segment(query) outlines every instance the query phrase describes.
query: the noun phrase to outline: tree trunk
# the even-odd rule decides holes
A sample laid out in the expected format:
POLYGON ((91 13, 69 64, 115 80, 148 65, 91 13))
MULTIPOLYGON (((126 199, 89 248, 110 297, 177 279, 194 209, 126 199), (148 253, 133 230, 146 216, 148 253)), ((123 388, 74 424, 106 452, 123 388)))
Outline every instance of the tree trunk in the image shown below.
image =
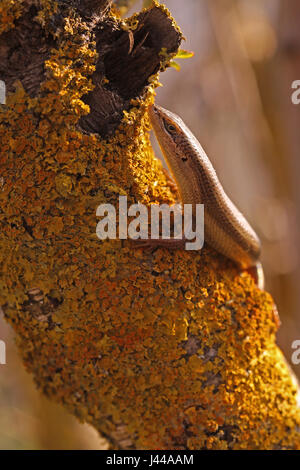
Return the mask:
POLYGON ((103 202, 117 205, 119 195, 128 195, 128 203, 174 203, 174 195, 150 146, 147 107, 152 102, 159 72, 164 70, 179 47, 182 35, 168 11, 158 4, 127 20, 122 20, 109 1, 68 0, 53 2, 46 0, 26 0, 19 2, 4 0, 0 6, 0 79, 5 81, 8 93, 6 105, 0 107, 1 169, 2 177, 1 206, 1 303, 7 319, 16 332, 17 342, 25 365, 44 394, 63 405, 81 420, 92 424, 117 449, 215 449, 298 448, 300 419, 296 398, 297 389, 275 341, 278 320, 271 296, 255 287, 252 278, 208 247, 197 253, 159 249, 152 253, 136 249, 126 240, 100 242, 96 236, 96 208, 103 202))

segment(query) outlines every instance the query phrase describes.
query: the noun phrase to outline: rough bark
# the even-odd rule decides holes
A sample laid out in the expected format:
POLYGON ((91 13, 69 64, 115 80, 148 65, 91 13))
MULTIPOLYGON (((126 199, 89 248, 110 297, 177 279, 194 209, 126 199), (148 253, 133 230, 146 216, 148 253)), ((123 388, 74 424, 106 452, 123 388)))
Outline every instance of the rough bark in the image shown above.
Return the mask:
MULTIPOLYGON (((118 126, 123 116, 123 112, 131 107, 130 100, 141 96, 148 83, 148 78, 158 72, 162 65, 162 57, 160 53, 164 48, 167 54, 175 53, 179 47, 181 36, 172 23, 171 19, 158 7, 143 12, 135 17, 139 25, 134 29, 123 30, 119 21, 111 16, 106 16, 111 1, 79 1, 71 0, 64 2, 59 2, 62 6, 56 14, 52 15, 51 22, 51 29, 56 32, 62 29, 64 20, 70 13, 68 5, 82 14, 88 31, 93 36, 99 56, 96 66, 96 71, 93 76, 94 90, 84 97, 84 101, 90 106, 90 113, 81 119, 81 126, 84 131, 98 133, 103 137, 112 133, 118 126), (104 79, 109 80, 108 84, 103 84, 104 79)), ((27 10, 15 23, 15 27, 0 36, 0 77, 6 84, 8 92, 14 91, 14 81, 19 80, 28 94, 33 97, 38 95, 40 86, 45 77, 44 72, 44 62, 49 58, 51 49, 58 46, 58 41, 53 38, 52 34, 45 34, 43 27, 34 19, 38 12, 37 7, 28 0, 27 5, 27 10)))

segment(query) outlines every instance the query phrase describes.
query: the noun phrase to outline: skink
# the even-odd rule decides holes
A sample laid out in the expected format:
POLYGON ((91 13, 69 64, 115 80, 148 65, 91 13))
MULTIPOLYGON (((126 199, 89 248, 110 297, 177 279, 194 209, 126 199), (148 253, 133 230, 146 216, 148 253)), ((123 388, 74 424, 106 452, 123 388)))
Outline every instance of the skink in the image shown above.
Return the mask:
MULTIPOLYGON (((248 270, 254 278, 259 288, 263 289, 264 285, 263 271, 259 260, 261 247, 259 239, 255 232, 241 213, 226 194, 207 155, 196 138, 184 123, 180 117, 173 113, 156 105, 152 105, 149 109, 149 114, 153 129, 171 173, 177 185, 182 204, 204 204, 205 216, 205 223, 204 227, 205 241, 218 252, 235 262, 241 269, 248 270)), ((166 240, 166 246, 172 246, 172 240, 166 240)), ((153 244, 159 244, 159 240, 153 240, 153 244)), ((174 247, 178 241, 174 240, 174 247)))

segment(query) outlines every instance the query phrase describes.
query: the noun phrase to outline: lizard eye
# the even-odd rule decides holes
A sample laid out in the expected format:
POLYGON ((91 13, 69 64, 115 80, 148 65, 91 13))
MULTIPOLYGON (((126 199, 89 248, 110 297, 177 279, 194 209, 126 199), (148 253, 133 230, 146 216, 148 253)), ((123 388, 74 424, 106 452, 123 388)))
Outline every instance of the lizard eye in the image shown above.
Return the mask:
POLYGON ((164 122, 163 120, 165 128, 168 133, 172 134, 177 131, 176 130, 175 126, 171 124, 164 120, 164 122))

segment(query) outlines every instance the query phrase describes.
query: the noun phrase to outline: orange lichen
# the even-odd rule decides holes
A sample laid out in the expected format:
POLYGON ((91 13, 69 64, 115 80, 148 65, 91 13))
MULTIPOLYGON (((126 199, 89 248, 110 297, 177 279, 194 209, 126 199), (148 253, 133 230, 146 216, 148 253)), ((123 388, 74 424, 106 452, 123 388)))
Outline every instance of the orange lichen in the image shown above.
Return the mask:
POLYGON ((296 401, 296 391, 281 353, 275 345, 276 321, 270 296, 256 288, 250 276, 237 270, 231 263, 207 248, 198 253, 160 249, 152 253, 136 249, 126 241, 99 241, 96 235, 96 208, 103 202, 117 204, 119 195, 128 194, 128 204, 139 201, 148 204, 174 201, 159 162, 154 158, 149 138, 149 124, 146 111, 152 101, 157 77, 151 81, 143 99, 135 101, 116 132, 109 140, 81 133, 76 126, 79 119, 88 109, 80 97, 93 88, 90 79, 96 60, 93 44, 80 43, 81 23, 75 19, 68 21, 59 50, 54 50, 46 64, 47 76, 38 98, 30 98, 19 83, 15 92, 8 97, 7 105, 0 107, 1 172, 3 184, 0 194, 1 208, 0 293, 1 305, 5 304, 6 317, 16 332, 18 346, 26 367, 33 375, 37 385, 47 396, 61 403, 81 420, 89 422, 108 437, 112 435, 116 424, 122 423, 137 448, 148 449, 250 449, 299 448, 300 417, 296 401), (30 301, 29 290, 34 287, 42 291, 45 301, 35 310, 22 308, 22 303, 30 301), (55 308, 46 310, 50 299, 55 300, 55 308))

